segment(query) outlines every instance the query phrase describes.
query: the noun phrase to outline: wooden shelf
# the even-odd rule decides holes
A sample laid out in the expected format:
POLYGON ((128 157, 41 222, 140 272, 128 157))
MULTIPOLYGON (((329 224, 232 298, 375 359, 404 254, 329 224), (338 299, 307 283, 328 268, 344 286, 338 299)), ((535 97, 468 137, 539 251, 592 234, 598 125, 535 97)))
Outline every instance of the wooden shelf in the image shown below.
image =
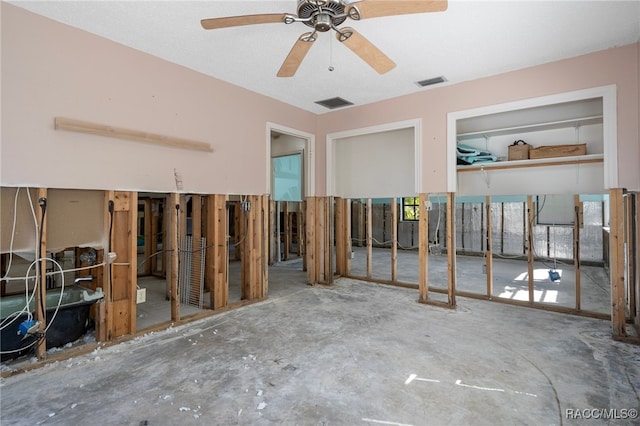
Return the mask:
POLYGON ((457 140, 459 141, 473 139, 481 137, 487 137, 530 132, 536 131, 551 130, 572 127, 577 127, 594 124, 601 124, 603 121, 603 115, 597 115, 595 116, 585 117, 577 119, 572 119, 532 124, 522 125, 510 127, 490 129, 479 131, 457 134, 457 140))
POLYGON ((590 154, 588 155, 566 157, 561 157, 538 159, 503 161, 499 162, 475 164, 473 165, 457 165, 457 172, 469 172, 485 170, 486 171, 519 168, 524 168, 548 166, 558 166, 582 164, 593 163, 600 163, 604 161, 604 154, 590 154))

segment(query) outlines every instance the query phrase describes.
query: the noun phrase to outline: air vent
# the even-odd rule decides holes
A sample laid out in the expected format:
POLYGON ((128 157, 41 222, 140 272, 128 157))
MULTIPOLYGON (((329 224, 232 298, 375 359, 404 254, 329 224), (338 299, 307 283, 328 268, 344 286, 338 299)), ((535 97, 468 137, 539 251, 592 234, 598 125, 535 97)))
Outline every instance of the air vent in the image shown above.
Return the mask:
POLYGON ((334 97, 334 98, 327 99, 314 102, 329 109, 334 109, 346 106, 353 105, 353 103, 342 98, 338 97, 334 97))
POLYGON ((436 77, 419 81, 416 82, 417 85, 421 87, 442 83, 447 81, 445 77, 441 76, 437 77, 436 77))

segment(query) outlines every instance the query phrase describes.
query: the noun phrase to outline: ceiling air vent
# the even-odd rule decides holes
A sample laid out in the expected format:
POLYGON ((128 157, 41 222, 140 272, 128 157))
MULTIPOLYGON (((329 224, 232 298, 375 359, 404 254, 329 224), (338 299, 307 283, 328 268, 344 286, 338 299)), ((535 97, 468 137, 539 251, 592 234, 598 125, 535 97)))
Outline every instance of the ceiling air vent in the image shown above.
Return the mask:
POLYGON ((419 81, 416 82, 417 86, 424 87, 436 84, 442 83, 447 81, 445 77, 441 76, 437 76, 439 77, 436 77, 419 81))
POLYGON ((334 98, 327 99, 319 101, 314 102, 329 109, 333 109, 351 105, 353 105, 353 103, 342 98, 338 97, 334 97, 334 98))

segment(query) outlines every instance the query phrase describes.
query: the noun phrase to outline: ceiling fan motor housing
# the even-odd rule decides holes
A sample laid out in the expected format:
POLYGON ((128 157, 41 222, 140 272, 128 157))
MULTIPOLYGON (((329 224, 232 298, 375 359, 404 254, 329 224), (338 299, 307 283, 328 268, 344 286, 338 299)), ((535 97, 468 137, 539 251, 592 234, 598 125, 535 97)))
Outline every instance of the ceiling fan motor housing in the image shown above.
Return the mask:
POLYGON ((304 24, 319 32, 325 32, 343 23, 347 17, 344 12, 344 5, 342 1, 330 0, 298 0, 298 18, 305 19, 304 24))

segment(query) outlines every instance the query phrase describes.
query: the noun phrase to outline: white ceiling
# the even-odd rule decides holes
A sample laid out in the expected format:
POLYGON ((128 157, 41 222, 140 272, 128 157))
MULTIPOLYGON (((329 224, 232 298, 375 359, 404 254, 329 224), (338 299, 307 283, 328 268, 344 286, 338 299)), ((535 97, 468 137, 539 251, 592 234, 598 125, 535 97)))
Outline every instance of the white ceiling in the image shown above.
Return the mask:
POLYGON ((452 84, 640 41, 640 1, 515 1, 450 1, 446 12, 397 16, 345 22, 343 26, 352 26, 389 56, 398 66, 387 74, 379 75, 329 33, 322 32, 293 78, 277 78, 276 73, 298 36, 310 29, 299 22, 289 25, 277 23, 213 30, 203 30, 199 19, 262 13, 296 13, 296 0, 278 1, 193 1, 183 0, 161 1, 105 1, 93 0, 71 1, 9 1, 18 6, 217 78, 316 113, 330 111, 313 102, 339 96, 359 105, 430 89, 418 87, 414 82, 443 75, 452 84))

